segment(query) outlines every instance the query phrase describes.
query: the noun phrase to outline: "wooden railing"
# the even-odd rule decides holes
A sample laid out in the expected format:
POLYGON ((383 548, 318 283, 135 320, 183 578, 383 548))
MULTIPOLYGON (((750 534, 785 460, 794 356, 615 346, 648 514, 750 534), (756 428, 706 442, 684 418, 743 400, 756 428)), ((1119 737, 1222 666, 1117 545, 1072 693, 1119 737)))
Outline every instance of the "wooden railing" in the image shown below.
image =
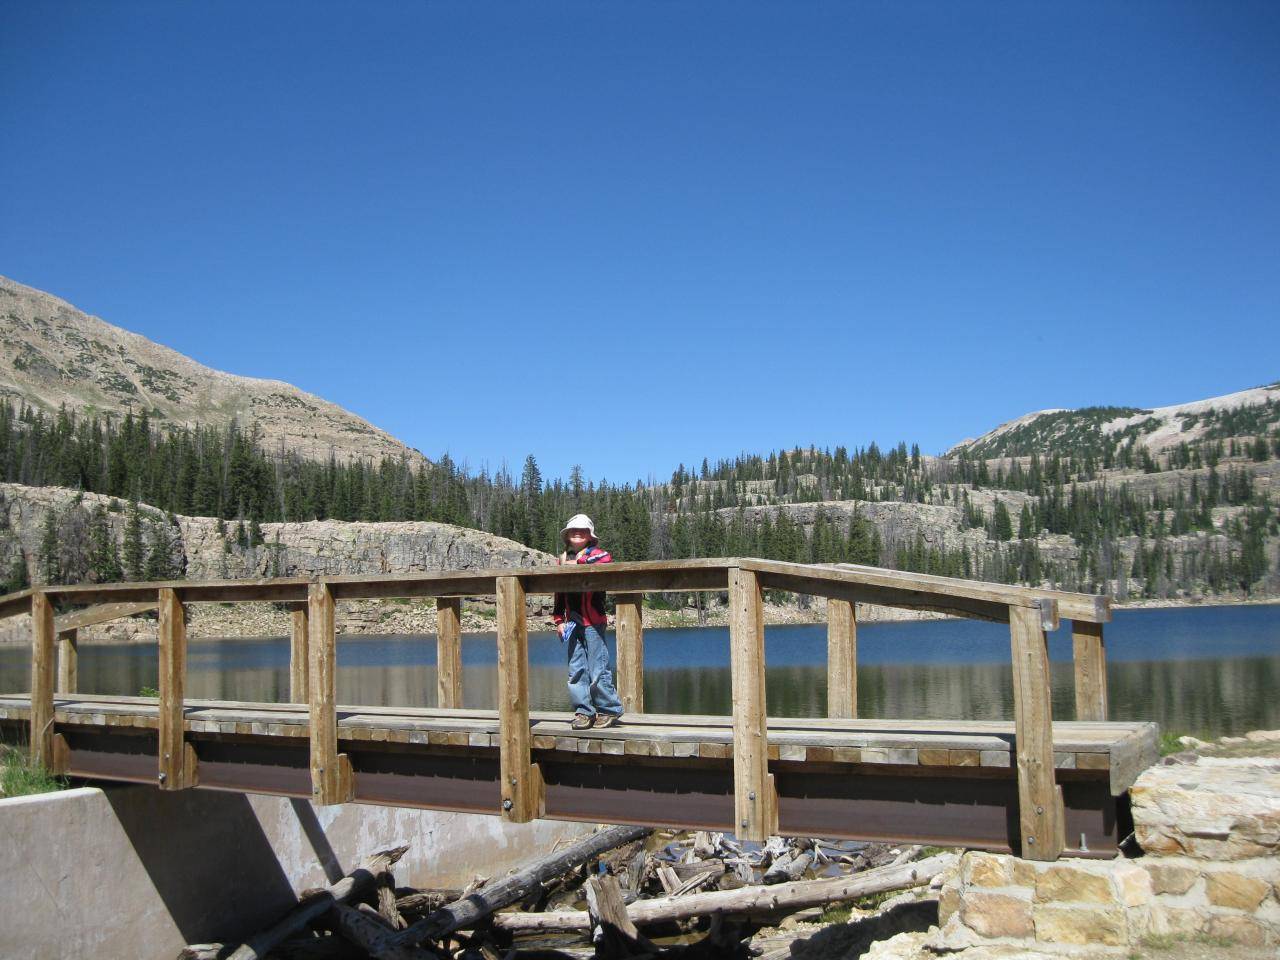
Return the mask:
POLYGON ((1046 631, 1057 629, 1060 616, 1072 619, 1077 720, 1106 720, 1107 698, 1102 624, 1111 618, 1106 597, 982 583, 851 565, 806 565, 745 558, 244 581, 137 583, 40 587, 0 597, 0 618, 29 610, 32 616, 31 746, 36 758, 57 769, 64 746, 54 732, 55 638, 63 638, 59 690, 75 691, 75 631, 83 626, 148 609, 159 609, 159 784, 162 789, 184 789, 198 783, 198 761, 183 732, 186 643, 184 603, 278 601, 291 605, 290 696, 309 707, 313 798, 328 805, 352 799, 352 766, 339 750, 337 725, 335 603, 345 600, 387 598, 436 598, 439 706, 461 708, 460 601, 462 597, 496 596, 502 815, 513 822, 531 821, 543 810, 543 784, 531 752, 526 595, 603 589, 615 593, 619 693, 628 713, 644 711, 642 595, 657 591, 728 591, 731 658, 735 821, 739 836, 760 841, 778 829, 778 809, 768 756, 765 686, 763 594, 770 589, 824 597, 828 603, 828 716, 856 719, 856 603, 934 611, 1010 624, 1015 740, 1022 855, 1032 859, 1055 859, 1064 848, 1063 800, 1055 781, 1046 631), (91 608, 55 619, 54 604, 91 608))

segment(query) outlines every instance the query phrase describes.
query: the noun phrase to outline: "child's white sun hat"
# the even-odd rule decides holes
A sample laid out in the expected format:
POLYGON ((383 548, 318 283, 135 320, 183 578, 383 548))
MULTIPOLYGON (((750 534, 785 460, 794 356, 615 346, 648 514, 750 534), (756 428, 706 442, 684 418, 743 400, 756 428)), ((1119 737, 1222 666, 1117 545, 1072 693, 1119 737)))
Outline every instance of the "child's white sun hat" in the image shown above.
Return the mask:
POLYGON ((560 533, 562 540, 569 529, 584 529, 588 531, 592 540, 597 540, 594 528, 594 524, 590 517, 585 514, 577 514, 570 518, 560 533))

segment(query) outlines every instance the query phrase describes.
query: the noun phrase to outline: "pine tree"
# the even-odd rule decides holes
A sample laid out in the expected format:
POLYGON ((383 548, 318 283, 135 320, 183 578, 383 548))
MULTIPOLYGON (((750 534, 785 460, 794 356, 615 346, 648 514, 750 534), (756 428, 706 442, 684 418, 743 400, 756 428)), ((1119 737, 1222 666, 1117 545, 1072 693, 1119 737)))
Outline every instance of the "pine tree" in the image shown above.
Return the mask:
POLYGON ((117 547, 112 531, 108 514, 105 508, 99 503, 92 516, 90 524, 89 568, 91 579, 98 583, 120 581, 124 576, 117 547))
POLYGON ((992 539, 1002 542, 1006 542, 1012 539, 1013 535, 1012 522, 1007 508, 1001 500, 997 499, 993 508, 990 535, 992 539))
POLYGON ((39 551, 40 568, 42 581, 47 584, 58 584, 61 579, 61 567, 59 555, 59 545, 57 521, 54 509, 50 509, 46 512, 42 527, 42 536, 39 551))
POLYGON ((10 568, 4 592, 9 593, 26 589, 31 585, 25 556, 19 547, 15 555, 10 568))
POLYGON ((126 525, 123 544, 123 566, 126 577, 131 581, 141 580, 145 571, 146 559, 143 536, 143 523, 137 498, 133 497, 129 502, 126 514, 126 525))

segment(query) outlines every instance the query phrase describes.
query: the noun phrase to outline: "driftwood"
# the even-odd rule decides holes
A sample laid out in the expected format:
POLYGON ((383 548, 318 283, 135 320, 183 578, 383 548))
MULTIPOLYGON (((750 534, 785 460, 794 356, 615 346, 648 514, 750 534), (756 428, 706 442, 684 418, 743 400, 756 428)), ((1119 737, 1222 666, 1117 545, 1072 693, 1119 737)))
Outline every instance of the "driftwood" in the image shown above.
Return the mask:
POLYGON ((402 914, 423 914, 432 912, 445 904, 461 898, 464 894, 461 890, 455 889, 451 890, 440 889, 436 890, 422 890, 400 896, 396 900, 397 909, 402 914))
POLYGON ((423 948, 394 941, 395 933, 375 911, 371 911, 372 915, 342 903, 335 903, 332 907, 332 913, 338 930, 344 937, 378 960, 438 960, 435 954, 423 948))
MULTIPOLYGON (((765 887, 754 886, 728 891, 719 891, 633 902, 628 909, 629 919, 638 926, 704 915, 743 915, 776 913, 854 899, 871 894, 921 885, 929 882, 953 860, 944 854, 908 864, 879 868, 854 876, 796 882, 765 887)), ((589 913, 582 911, 559 911, 539 914, 499 914, 491 918, 495 927, 511 934, 589 929, 591 922, 589 913)))
POLYGON ((407 850, 407 846, 376 853, 367 859, 353 872, 328 888, 310 895, 298 903, 284 918, 268 929, 256 935, 229 954, 225 953, 228 944, 205 944, 189 946, 179 954, 179 960, 199 960, 210 957, 224 957, 228 960, 260 960, 275 947, 291 937, 304 931, 310 923, 328 912, 335 904, 344 903, 369 891, 375 882, 375 878, 399 860, 407 850))
POLYGON ((800 879, 814 861, 813 844, 808 841, 802 841, 793 848, 774 860, 762 877, 764 884, 773 884, 800 879))
POLYGON ((579 865, 621 845, 648 836, 652 831, 650 827, 616 826, 599 831, 572 844, 560 851, 534 861, 517 871, 441 908, 392 937, 396 943, 409 944, 438 939, 457 930, 472 927, 495 911, 523 899, 538 885, 561 875, 579 865))
POLYGON ((378 900, 377 911, 382 918, 387 921, 393 930, 403 930, 409 925, 400 912, 395 892, 394 879, 390 871, 385 871, 377 876, 377 892, 378 900))
POLYGON ((605 875, 588 880, 585 890, 590 920, 593 929, 592 938, 597 948, 597 952, 604 956, 630 956, 652 952, 652 945, 645 940, 629 917, 627 908, 623 903, 620 886, 614 876, 605 875))

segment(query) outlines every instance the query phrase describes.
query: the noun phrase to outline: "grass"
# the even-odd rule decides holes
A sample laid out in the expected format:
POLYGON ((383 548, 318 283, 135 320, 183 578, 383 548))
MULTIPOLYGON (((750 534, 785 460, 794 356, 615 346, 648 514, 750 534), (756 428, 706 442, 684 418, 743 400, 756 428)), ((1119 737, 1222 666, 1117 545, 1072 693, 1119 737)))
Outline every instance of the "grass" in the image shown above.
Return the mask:
POLYGON ((0 793, 7 798, 58 791, 68 787, 65 778, 52 775, 42 767, 31 762, 28 752, 24 749, 0 745, 0 793))
POLYGON ((158 698, 160 695, 158 688, 146 685, 145 685, 140 688, 138 696, 143 697, 151 697, 158 698))
POLYGON ((1187 734, 1176 731, 1162 731, 1160 735, 1159 744, 1159 752, 1161 756, 1167 756, 1176 753, 1183 752, 1186 748, 1179 743, 1179 739, 1187 734))
POLYGON ((853 909, 851 904, 846 903, 828 906, 823 912, 816 922, 823 924, 845 923, 850 919, 853 909))

